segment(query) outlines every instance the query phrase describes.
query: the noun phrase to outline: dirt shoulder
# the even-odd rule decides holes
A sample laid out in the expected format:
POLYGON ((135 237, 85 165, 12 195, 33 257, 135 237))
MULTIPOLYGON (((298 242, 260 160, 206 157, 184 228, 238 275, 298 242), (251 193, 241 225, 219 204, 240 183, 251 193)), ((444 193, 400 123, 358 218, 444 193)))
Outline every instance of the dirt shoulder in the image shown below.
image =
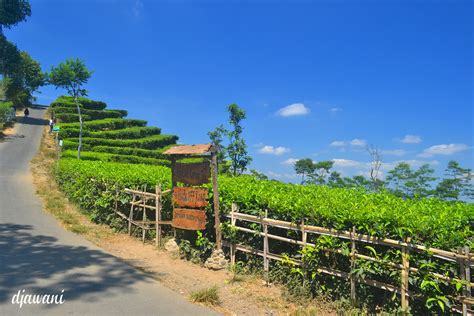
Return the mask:
POLYGON ((217 286, 219 295, 220 305, 211 307, 217 311, 229 315, 286 315, 290 314, 315 315, 326 315, 335 314, 328 304, 322 303, 315 306, 303 308, 284 299, 283 288, 275 285, 265 286, 263 280, 255 277, 248 276, 237 282, 229 282, 232 278, 232 273, 228 271, 212 271, 184 260, 164 250, 158 250, 151 244, 144 244, 140 241, 126 234, 114 232, 110 227, 93 223, 59 191, 52 173, 55 167, 56 150, 53 137, 49 135, 45 127, 40 150, 33 160, 31 168, 37 193, 43 201, 46 210, 55 216, 64 228, 80 235, 117 257, 121 258, 137 268, 149 274, 166 286, 188 298, 194 291, 217 286))

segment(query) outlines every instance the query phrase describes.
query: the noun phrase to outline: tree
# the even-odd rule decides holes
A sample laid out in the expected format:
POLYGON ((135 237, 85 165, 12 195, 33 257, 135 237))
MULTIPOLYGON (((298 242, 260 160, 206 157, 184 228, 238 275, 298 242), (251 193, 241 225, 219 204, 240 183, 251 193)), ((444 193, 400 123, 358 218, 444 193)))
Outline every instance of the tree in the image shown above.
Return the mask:
POLYGON ((4 78, 8 78, 12 74, 16 72, 20 66, 21 62, 21 57, 20 52, 16 46, 12 43, 7 40, 5 36, 0 34, 0 74, 2 74, 4 78))
POLYGON ((224 162, 226 155, 226 148, 223 144, 224 138, 228 133, 228 132, 224 127, 222 124, 221 125, 217 127, 212 131, 208 132, 208 135, 210 139, 212 144, 218 148, 217 159, 219 164, 225 163, 224 162))
POLYGON ((409 164, 404 162, 401 162, 392 170, 388 172, 387 181, 393 187, 392 192, 397 196, 405 198, 423 197, 427 197, 433 194, 430 183, 437 179, 433 175, 434 171, 428 164, 424 164, 416 170, 412 170, 409 164))
POLYGON ((413 182, 414 176, 413 171, 408 163, 401 162, 393 169, 389 171, 386 179, 388 184, 393 186, 392 193, 399 197, 408 198, 413 196, 412 191, 413 193, 413 182))
POLYGON ((413 182, 412 189, 414 197, 428 197, 434 194, 431 183, 437 179, 434 176, 434 169, 431 168, 429 164, 423 164, 419 169, 414 172, 413 177, 413 182))
POLYGON ((315 170, 315 167, 313 162, 311 158, 307 158, 305 159, 301 159, 296 161, 294 165, 294 168, 297 175, 301 175, 302 177, 301 182, 302 186, 305 182, 305 176, 312 174, 315 170))
POLYGON ((78 152, 78 159, 80 159, 80 155, 82 144, 82 138, 83 124, 80 106, 78 100, 79 97, 83 96, 87 96, 87 92, 82 86, 87 83, 93 71, 89 71, 83 62, 78 59, 67 59, 65 62, 61 63, 56 67, 52 67, 49 77, 49 82, 57 88, 65 88, 69 95, 73 97, 74 99, 79 117, 80 126, 78 152))
POLYGON ((13 73, 11 73, 9 77, 5 78, 6 97, 13 102, 15 106, 28 105, 34 98, 33 93, 46 83, 46 74, 41 71, 41 67, 39 63, 33 59, 31 57, 27 52, 20 52, 20 64, 13 73))
POLYGON ((336 171, 332 171, 334 172, 331 172, 328 178, 327 183, 328 186, 334 188, 342 188, 347 187, 347 185, 344 179, 342 178, 340 173, 336 171))
POLYGON ((268 176, 267 176, 264 174, 257 171, 258 170, 251 169, 250 172, 250 174, 258 180, 268 180, 268 176))
POLYGON ((474 196, 474 192, 472 182, 471 182, 474 178, 474 176, 471 169, 466 168, 462 168, 458 162, 452 160, 448 162, 447 169, 446 167, 445 173, 448 178, 443 179, 437 186, 435 191, 437 196, 440 198, 450 200, 459 200, 463 196, 472 199, 474 196))
POLYGON ((334 162, 332 161, 321 161, 314 164, 314 172, 308 175, 311 180, 312 183, 321 185, 326 183, 326 178, 327 176, 330 172, 330 170, 333 166, 334 162))
POLYGON ((345 177, 344 180, 345 184, 346 182, 346 187, 353 188, 363 188, 368 191, 372 191, 373 189, 372 181, 371 181, 364 176, 362 175, 356 175, 351 178, 345 177))
POLYGON ((230 125, 234 128, 228 132, 229 140, 229 144, 227 148, 227 154, 231 161, 231 165, 230 170, 234 176, 242 174, 246 169, 248 165, 253 159, 248 155, 247 148, 246 144, 242 136, 243 129, 240 122, 246 118, 245 111, 236 104, 230 104, 227 109, 230 115, 229 120, 230 125))
POLYGON ((3 34, 2 26, 3 27, 9 28, 16 25, 20 22, 26 20, 31 14, 31 8, 28 0, 2 0, 0 3, 0 34, 3 34))
POLYGON ((380 188, 383 184, 383 183, 380 178, 380 169, 382 164, 382 160, 381 151, 379 148, 372 146, 368 146, 367 151, 371 157, 372 158, 371 165, 370 177, 372 181, 373 189, 376 193, 380 188))

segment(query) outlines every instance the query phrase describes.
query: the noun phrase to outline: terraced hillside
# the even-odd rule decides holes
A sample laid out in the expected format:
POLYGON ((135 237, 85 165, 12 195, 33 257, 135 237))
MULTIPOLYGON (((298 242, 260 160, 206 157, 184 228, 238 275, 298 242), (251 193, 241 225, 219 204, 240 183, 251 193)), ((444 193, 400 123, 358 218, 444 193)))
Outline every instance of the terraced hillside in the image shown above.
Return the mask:
MULTIPOLYGON (((169 161, 163 158, 163 151, 175 144, 179 137, 175 135, 162 134, 160 128, 147 126, 147 121, 143 120, 125 118, 128 114, 126 110, 106 109, 106 103, 85 98, 79 99, 83 121, 83 142, 81 154, 81 160, 94 160, 129 163, 137 163, 157 165, 169 165, 169 161)), ((51 109, 58 121, 60 129, 59 137, 64 140, 62 157, 77 157, 79 126, 77 110, 72 98, 67 96, 62 96, 51 103, 51 109)))

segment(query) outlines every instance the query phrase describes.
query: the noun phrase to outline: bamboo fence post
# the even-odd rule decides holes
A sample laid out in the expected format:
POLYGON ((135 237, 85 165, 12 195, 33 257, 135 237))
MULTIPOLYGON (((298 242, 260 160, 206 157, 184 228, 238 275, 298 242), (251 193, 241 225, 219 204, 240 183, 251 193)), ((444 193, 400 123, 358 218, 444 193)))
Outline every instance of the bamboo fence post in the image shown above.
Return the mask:
POLYGON ((303 217, 301 224, 302 236, 302 241, 304 246, 306 246, 307 240, 307 233, 305 229, 305 222, 303 217))
MULTIPOLYGON (((401 305, 403 312, 403 314, 406 314, 408 310, 409 304, 408 296, 409 278, 409 251, 408 246, 402 246, 401 250, 402 254, 402 259, 401 282, 401 305)), ((406 242, 409 243, 411 239, 407 239, 406 242)))
POLYGON ((136 195, 134 192, 133 196, 130 210, 128 224, 128 232, 129 236, 131 236, 131 232, 132 224, 134 209, 134 203, 136 199, 136 195))
MULTIPOLYGON (((462 259, 461 270, 461 274, 462 280, 467 282, 466 283, 464 287, 463 285, 463 293, 464 299, 467 299, 471 297, 471 288, 470 283, 471 279, 470 262, 470 250, 469 246, 465 246, 464 251, 464 255, 467 257, 464 259, 462 259)), ((462 306, 462 310, 463 316, 467 316, 468 314, 468 304, 464 301, 463 300, 462 306)))
POLYGON ((114 204, 114 210, 116 214, 118 211, 118 203, 119 191, 120 190, 116 189, 115 201, 114 202, 115 206, 114 204))
MULTIPOLYGON (((172 180, 171 193, 173 196, 174 189, 177 185, 177 181, 176 183, 174 172, 176 163, 176 158, 172 156, 171 157, 171 166, 172 180)), ((176 241, 177 232, 175 227, 173 225, 172 227, 173 237, 176 241)), ((172 204, 173 210, 174 210, 174 204, 172 200, 172 204)), ((172 216, 174 217, 174 211, 172 216)))
POLYGON ((353 225, 352 230, 350 237, 351 243, 351 255, 350 259, 351 263, 350 286, 350 294, 351 302, 353 306, 356 306, 356 279, 354 274, 353 271, 355 269, 356 263, 356 243, 354 237, 356 233, 356 229, 353 225))
MULTIPOLYGON (((142 223, 142 242, 145 243, 146 230, 145 229, 146 215, 146 205, 147 199, 146 195, 143 195, 142 204, 142 212, 143 210, 142 218, 143 222, 142 223)), ((144 185, 143 190, 144 194, 146 191, 147 187, 148 186, 144 185)))
MULTIPOLYGON (((231 246, 230 249, 231 265, 234 265, 235 263, 236 251, 236 247, 235 240, 232 240, 231 246)), ((236 220, 234 214, 238 209, 237 205, 234 203, 232 203, 231 206, 231 227, 235 227, 236 223, 236 220)))
POLYGON ((269 250, 268 239, 268 226, 266 222, 266 220, 268 216, 268 212, 269 211, 265 210, 265 215, 264 219, 262 219, 263 230, 264 234, 264 244, 263 248, 264 260, 264 265, 265 279, 268 286, 268 281, 269 263, 268 254, 269 250))
POLYGON ((220 224, 220 210, 219 201, 218 178, 218 170, 217 153, 212 151, 211 156, 211 169, 212 175, 213 197, 213 204, 215 221, 216 243, 216 247, 218 250, 222 249, 222 236, 220 224))
POLYGON ((161 185, 156 185, 155 190, 156 195, 155 200, 155 218, 156 222, 155 227, 156 231, 155 246, 158 247, 161 245, 161 227, 160 223, 161 219, 161 194, 162 190, 161 189, 161 185))

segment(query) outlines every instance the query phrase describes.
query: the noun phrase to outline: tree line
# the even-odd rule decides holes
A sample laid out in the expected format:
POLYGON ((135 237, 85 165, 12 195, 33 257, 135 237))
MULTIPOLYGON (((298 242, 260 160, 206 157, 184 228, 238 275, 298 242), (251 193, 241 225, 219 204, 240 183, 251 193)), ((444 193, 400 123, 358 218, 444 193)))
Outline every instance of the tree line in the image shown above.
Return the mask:
MULTIPOLYGON (((370 172, 368 176, 360 175, 349 177, 343 177, 340 172, 332 170, 335 162, 331 160, 315 162, 309 158, 297 160, 294 165, 294 169, 297 175, 301 176, 301 184, 325 185, 334 188, 362 188, 369 192, 389 191, 396 196, 407 199, 436 197, 445 200, 468 200, 474 198, 474 187, 472 183, 474 176, 471 169, 464 168, 456 161, 449 161, 445 171, 445 178, 439 179, 434 174, 434 169, 428 164, 424 164, 417 169, 413 169, 408 162, 401 162, 388 172, 384 181, 380 177, 380 169, 382 165, 380 150, 374 147, 368 147, 367 150, 372 159, 370 172)), ((221 124, 212 131, 208 132, 208 136, 213 144, 219 148, 218 155, 219 169, 220 173, 226 173, 234 176, 249 173, 259 180, 268 180, 268 176, 260 172, 247 168, 252 160, 248 152, 246 143, 242 136, 243 129, 242 122, 246 117, 245 111, 236 104, 231 104, 227 107, 230 129, 221 124)))
MULTIPOLYGON (((325 185, 335 188, 363 188, 370 192, 376 192, 382 190, 386 190, 399 197, 407 199, 435 197, 446 200, 474 199, 474 187, 472 183, 474 176, 471 169, 461 167, 459 163, 453 160, 448 162, 445 172, 445 177, 441 179, 437 178, 434 174, 434 169, 428 164, 424 164, 417 169, 413 169, 407 162, 401 162, 388 172, 384 181, 377 177, 366 177, 362 175, 356 175, 352 177, 343 177, 339 172, 330 170, 334 167, 334 161, 325 161, 315 162, 309 158, 297 160, 294 165, 294 169, 297 175, 301 176, 301 185, 308 184, 325 185)), ((374 166, 371 171, 372 176, 374 172, 374 166)), ((380 165, 380 161, 374 163, 380 165)))

